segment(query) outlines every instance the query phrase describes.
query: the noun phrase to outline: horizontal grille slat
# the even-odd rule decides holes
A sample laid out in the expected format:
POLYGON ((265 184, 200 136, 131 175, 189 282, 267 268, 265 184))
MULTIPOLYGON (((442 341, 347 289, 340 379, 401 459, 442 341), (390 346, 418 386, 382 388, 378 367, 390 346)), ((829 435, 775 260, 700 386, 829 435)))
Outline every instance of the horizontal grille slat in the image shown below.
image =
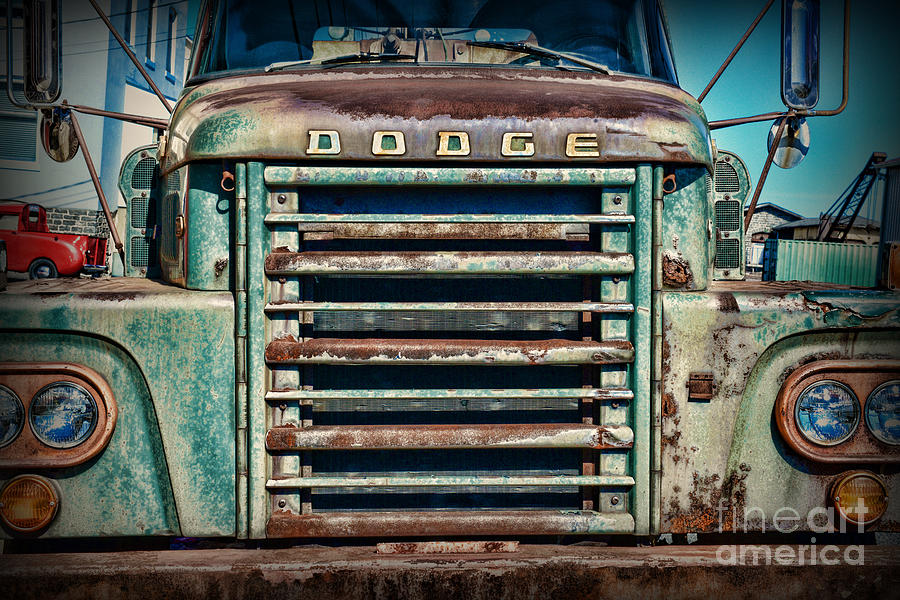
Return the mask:
POLYGON ((496 223, 515 224, 630 224, 635 222, 633 215, 623 214, 572 215, 554 214, 414 214, 360 213, 338 214, 312 213, 270 213, 264 218, 267 225, 295 225, 311 223, 344 224, 388 223, 437 224, 492 224, 496 223))
POLYGON ((629 400, 633 398, 633 391, 627 388, 547 388, 543 389, 400 389, 381 390, 361 389, 337 390, 272 390, 267 393, 266 399, 272 401, 300 400, 304 403, 311 403, 316 400, 339 399, 438 399, 482 399, 533 398, 587 398, 601 400, 629 400))
POLYGON ((577 510, 537 510, 502 511, 483 511, 387 512, 314 513, 301 515, 277 511, 273 513, 267 525, 266 535, 273 538, 292 537, 333 537, 428 536, 465 533, 470 536, 510 535, 554 535, 608 533, 626 533, 634 531, 634 519, 628 512, 607 513, 577 510))
POLYGON ((534 253, 512 252, 397 252, 309 251, 305 252, 274 252, 266 258, 265 268, 268 275, 336 274, 353 275, 377 274, 386 275, 477 275, 481 274, 524 275, 558 274, 563 275, 621 275, 633 273, 634 261, 631 254, 623 253, 571 252, 538 252, 534 253))
POLYGON ((631 342, 615 340, 599 342, 595 341, 548 340, 534 341, 391 339, 362 339, 314 338, 304 342, 288 339, 275 340, 267 345, 266 360, 271 363, 284 364, 405 364, 458 365, 534 365, 551 364, 566 365, 627 363, 633 361, 634 351, 631 342))
POLYGON ((634 478, 623 475, 577 475, 569 476, 561 475, 539 476, 490 476, 453 475, 443 476, 404 477, 400 476, 352 477, 327 477, 317 476, 270 479, 265 486, 270 489, 336 488, 345 487, 361 487, 365 488, 382 487, 470 487, 479 486, 502 487, 518 487, 522 486, 547 487, 587 486, 606 487, 630 487, 634 485, 634 478))
POLYGON ((635 310, 632 304, 621 302, 448 302, 284 302, 284 303, 268 303, 265 308, 266 313, 296 311, 362 311, 377 312, 406 311, 411 312, 424 311, 452 311, 457 312, 480 311, 531 312, 584 312, 607 313, 631 313, 635 310))
POLYGON ((460 425, 372 425, 350 426, 313 426, 301 428, 286 426, 269 429, 266 439, 266 449, 276 451, 355 449, 448 449, 471 448, 570 448, 623 449, 632 448, 633 433, 630 427, 555 423, 551 424, 460 425))

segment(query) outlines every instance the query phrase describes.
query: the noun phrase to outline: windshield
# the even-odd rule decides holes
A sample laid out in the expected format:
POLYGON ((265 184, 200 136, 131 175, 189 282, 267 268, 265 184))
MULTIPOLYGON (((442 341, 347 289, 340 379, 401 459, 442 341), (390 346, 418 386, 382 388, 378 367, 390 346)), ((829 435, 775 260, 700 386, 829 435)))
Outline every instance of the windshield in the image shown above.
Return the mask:
POLYGON ((469 65, 505 65, 520 68, 614 71, 676 81, 656 0, 518 0, 342 0, 214 0, 209 13, 209 35, 195 69, 196 76, 240 70, 318 68, 357 63, 372 65, 414 64, 469 65))

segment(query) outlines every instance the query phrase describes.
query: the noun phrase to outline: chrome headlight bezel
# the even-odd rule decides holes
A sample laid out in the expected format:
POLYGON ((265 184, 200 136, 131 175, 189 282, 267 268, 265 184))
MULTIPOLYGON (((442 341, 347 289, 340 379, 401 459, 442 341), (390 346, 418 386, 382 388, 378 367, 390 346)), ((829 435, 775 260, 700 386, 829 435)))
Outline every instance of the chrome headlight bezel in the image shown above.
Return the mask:
POLYGON ((97 425, 99 418, 99 409, 97 401, 91 393, 82 386, 68 380, 59 380, 44 386, 33 396, 29 407, 28 416, 29 425, 35 438, 43 444, 51 448, 63 450, 79 446, 90 438, 97 425), (36 410, 40 405, 41 396, 54 389, 63 387, 72 388, 89 400, 88 406, 91 413, 88 428, 81 427, 76 437, 69 441, 59 442, 48 437, 40 424, 35 424, 35 416, 40 416, 36 410))
POLYGON ((794 407, 795 415, 795 422, 800 433, 808 442, 821 446, 836 446, 850 439, 858 429, 861 418, 861 412, 859 400, 853 390, 848 386, 838 381, 830 379, 823 379, 814 382, 806 387, 797 397, 794 407), (829 440, 824 440, 813 435, 804 426, 801 416, 801 407, 813 389, 828 385, 841 390, 849 395, 850 404, 853 408, 853 420, 847 431, 840 437, 829 440))
POLYGON ((0 448, 7 446, 17 439, 23 428, 26 420, 25 410, 24 405, 19 397, 13 390, 6 386, 0 384, 0 395, 8 397, 12 399, 12 403, 14 407, 16 424, 14 432, 5 439, 0 438, 0 448))
POLYGON ((900 445, 900 438, 892 441, 884 437, 884 433, 883 428, 879 422, 878 426, 874 426, 870 420, 870 412, 873 407, 875 397, 883 391, 892 386, 896 386, 900 387, 900 380, 891 380, 883 383, 874 389, 867 398, 864 411, 866 426, 869 432, 879 441, 885 444, 893 446, 900 445))

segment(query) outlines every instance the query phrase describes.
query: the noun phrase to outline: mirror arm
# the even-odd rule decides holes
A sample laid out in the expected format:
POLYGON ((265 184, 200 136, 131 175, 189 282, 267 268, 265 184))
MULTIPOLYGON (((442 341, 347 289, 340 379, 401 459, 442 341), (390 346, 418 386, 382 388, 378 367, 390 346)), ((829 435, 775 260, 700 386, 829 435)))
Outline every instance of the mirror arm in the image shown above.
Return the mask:
POLYGON ((132 114, 114 112, 95 108, 81 105, 76 105, 63 103, 63 108, 70 109, 85 114, 107 117, 161 130, 166 130, 168 127, 168 122, 164 120, 132 114))
POLYGON ((829 110, 810 110, 807 114, 801 116, 833 116, 842 112, 846 107, 848 103, 849 89, 849 53, 850 45, 849 41, 850 35, 849 31, 850 11, 850 0, 844 0, 844 20, 843 35, 842 96, 842 100, 840 104, 837 108, 829 110))
POLYGON ((755 210, 769 171, 772 164, 788 119, 797 114, 793 111, 789 111, 781 118, 770 149, 767 156, 762 172, 758 181, 744 220, 744 232, 746 233, 755 210))
POLYGON ((832 116, 839 114, 847 107, 849 95, 849 64, 850 32, 849 28, 850 16, 850 0, 844 0, 843 50, 842 79, 842 99, 840 104, 837 108, 828 110, 799 110, 791 112, 772 112, 754 116, 714 121, 710 121, 708 125, 711 130, 749 123, 770 120, 781 117, 794 115, 803 117, 832 116))
POLYGON ((70 114, 74 130, 84 157, 85 162, 102 208, 115 246, 124 266, 125 260, 124 247, 118 233, 111 213, 88 148, 78 121, 75 115, 70 114))
POLYGON ((167 111, 171 114, 173 111, 172 107, 168 101, 157 86, 118 32, 104 12, 97 3, 96 0, 89 0, 98 15, 126 53, 132 62, 142 75, 148 84, 160 100, 167 111))
POLYGON ((698 97, 698 102, 702 103, 704 99, 721 76, 752 33, 773 4, 774 0, 768 0, 767 4, 763 8, 741 38, 710 81, 698 97))

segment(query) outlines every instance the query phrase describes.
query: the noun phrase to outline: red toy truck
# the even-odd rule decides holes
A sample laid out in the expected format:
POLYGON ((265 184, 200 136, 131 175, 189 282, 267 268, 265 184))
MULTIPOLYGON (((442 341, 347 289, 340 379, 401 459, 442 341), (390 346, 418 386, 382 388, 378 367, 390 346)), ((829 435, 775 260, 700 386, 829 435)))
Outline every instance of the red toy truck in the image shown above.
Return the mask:
POLYGON ((76 275, 82 272, 93 273, 106 271, 107 239, 75 234, 51 233, 48 228, 46 210, 37 204, 0 204, 0 239, 6 242, 9 271, 27 272, 32 279, 76 275))

